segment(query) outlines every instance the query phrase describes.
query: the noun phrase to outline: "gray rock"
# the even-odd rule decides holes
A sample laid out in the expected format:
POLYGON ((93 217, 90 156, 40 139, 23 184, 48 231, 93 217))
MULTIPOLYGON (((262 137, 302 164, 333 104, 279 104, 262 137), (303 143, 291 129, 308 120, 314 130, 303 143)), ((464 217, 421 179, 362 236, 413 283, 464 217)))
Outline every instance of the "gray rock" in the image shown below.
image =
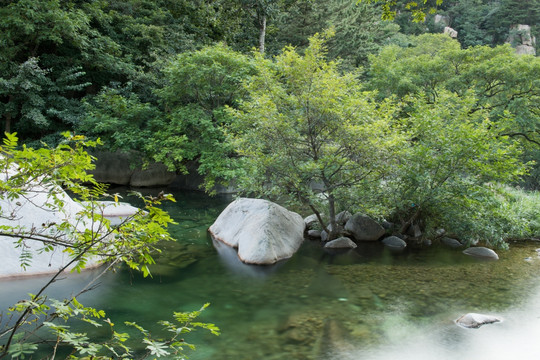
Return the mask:
POLYGON ((457 240, 452 238, 446 237, 444 237, 440 240, 443 245, 444 245, 451 248, 459 248, 463 247, 463 244, 457 240))
POLYGON ((131 177, 134 171, 130 166, 131 160, 131 155, 127 153, 99 152, 93 152, 92 155, 96 157, 95 165, 95 169, 89 171, 98 182, 122 185, 129 185, 131 177))
POLYGON ((169 171, 165 165, 161 163, 152 163, 145 169, 136 169, 133 173, 130 180, 130 185, 136 187, 145 187, 166 186, 170 184, 174 181, 176 177, 176 173, 169 171))
POLYGON ((484 247, 471 247, 463 251, 464 254, 478 258, 494 260, 498 260, 499 258, 497 254, 492 250, 484 247))
POLYGON ((536 51, 535 47, 528 45, 517 45, 515 48, 516 54, 521 55, 536 55, 536 51))
MULTIPOLYGON (((99 213, 105 218, 109 220, 111 225, 115 226, 120 224, 125 221, 130 217, 136 214, 139 210, 139 209, 129 204, 124 202, 104 201, 100 201, 99 204, 100 208, 95 210, 99 213)), ((83 203, 86 205, 88 203, 83 203)))
POLYGON ((382 242, 385 246, 392 250, 402 250, 406 248, 407 244, 405 241, 396 236, 390 236, 383 239, 382 242))
POLYGON ((317 230, 309 230, 307 234, 309 237, 316 238, 321 238, 321 231, 317 230))
POLYGON ((209 231, 215 240, 221 241, 228 245, 238 249, 238 256, 244 263, 255 264, 272 264, 282 259, 291 257, 299 248, 303 240, 305 224, 301 216, 269 201, 259 199, 239 198, 233 202, 224 210, 210 227, 209 231))
POLYGON ((136 187, 141 187, 164 186, 171 184, 176 178, 176 173, 167 170, 166 166, 161 163, 152 163, 145 169, 135 166, 132 160, 142 156, 136 151, 127 153, 117 152, 96 152, 92 153, 96 158, 95 169, 90 172, 98 182, 108 183, 122 185, 128 185, 136 187))
POLYGON ((423 235, 419 225, 418 224, 414 224, 410 226, 407 232, 408 235, 412 237, 418 238, 423 235))
POLYGON ((342 211, 336 215, 336 223, 340 225, 344 225, 352 216, 352 215, 350 212, 346 211, 342 211))
POLYGON ((345 231, 349 233, 353 236, 355 240, 360 241, 375 241, 384 235, 385 231, 384 228, 375 221, 369 217, 362 214, 356 214, 348 220, 345 226, 345 231))
POLYGON ((434 21, 435 24, 440 26, 445 27, 449 26, 450 22, 450 17, 446 15, 435 14, 434 21))
POLYGON ((321 241, 325 242, 326 241, 328 240, 329 236, 329 234, 324 230, 322 231, 321 232, 321 241))
POLYGON ((395 224, 386 220, 383 220, 381 223, 381 225, 384 229, 389 230, 393 229, 395 226, 395 224))
POLYGON ((529 25, 521 24, 518 24, 511 26, 508 37, 506 42, 511 44, 515 48, 516 54, 521 55, 536 55, 536 38, 531 35, 531 28, 529 25))
POLYGON ((319 225, 319 222, 317 217, 315 214, 312 214, 303 219, 307 229, 313 229, 319 225))
MULTIPOLYGON (((30 180, 26 186, 24 196, 13 198, 6 196, 0 199, 0 226, 7 226, 11 228, 16 228, 22 232, 31 233, 33 238, 47 240, 52 234, 61 242, 69 243, 73 241, 70 230, 59 226, 65 222, 73 226, 73 230, 81 232, 90 231, 97 233, 103 231, 101 223, 89 216, 83 214, 85 209, 80 203, 73 200, 63 189, 44 178, 38 180, 30 180), (54 203, 49 196, 49 192, 54 192, 57 199, 63 202, 63 206, 50 206, 54 203)), ((0 262, 0 278, 14 276, 38 275, 54 273, 70 263, 71 257, 67 255, 64 247, 60 245, 55 246, 55 250, 50 252, 43 251, 44 244, 37 241, 26 241, 23 248, 32 256, 30 264, 26 268, 21 267, 21 249, 16 246, 16 239, 6 236, 0 236, 0 252, 2 260, 0 262)), ((100 265, 100 258, 93 256, 88 259, 86 266, 87 269, 100 265)), ((0 181, 5 181, 16 172, 10 170, 0 175, 0 181)), ((95 209, 96 214, 100 214, 102 209, 95 209)), ((103 239, 105 247, 109 238, 103 239)), ((73 269, 72 265, 67 269, 73 269)))
POLYGON ((506 42, 511 44, 513 46, 519 45, 536 46, 536 41, 535 37, 531 35, 531 26, 524 24, 517 24, 510 27, 509 35, 506 42))
MULTIPOLYGON (((201 191, 201 186, 204 182, 204 176, 198 173, 198 163, 195 161, 190 161, 185 164, 186 170, 189 172, 186 174, 178 174, 171 186, 179 189, 188 190, 201 191)), ((230 185, 226 186, 219 184, 215 185, 212 190, 216 192, 216 194, 232 194, 237 192, 237 188, 236 190, 233 180, 230 185)))
POLYGON ((457 38, 458 34, 458 32, 452 28, 447 26, 444 29, 443 33, 450 36, 452 38, 457 38))
POLYGON ((357 246, 352 240, 346 237, 341 237, 334 240, 332 240, 328 242, 323 246, 326 248, 356 248, 357 246))
POLYGON ((478 328, 482 326, 482 325, 494 323, 503 321, 499 318, 491 315, 486 315, 474 313, 468 313, 455 320, 456 324, 463 327, 468 328, 478 328))

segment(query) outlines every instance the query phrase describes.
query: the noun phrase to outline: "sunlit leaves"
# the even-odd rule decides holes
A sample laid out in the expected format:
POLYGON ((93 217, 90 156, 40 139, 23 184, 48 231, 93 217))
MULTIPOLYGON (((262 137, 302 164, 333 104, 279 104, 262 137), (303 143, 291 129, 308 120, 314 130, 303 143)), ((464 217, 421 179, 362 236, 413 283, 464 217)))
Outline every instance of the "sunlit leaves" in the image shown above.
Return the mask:
MULTIPOLYGON (((42 252, 61 251, 66 254, 67 262, 57 275, 72 264, 74 272, 83 270, 90 259, 110 261, 111 265, 123 261, 132 268, 141 270, 144 276, 150 276, 150 265, 154 264, 153 253, 159 251, 156 247, 159 241, 172 240, 166 227, 173 222, 169 215, 158 206, 164 201, 175 201, 171 195, 162 193, 155 197, 144 197, 138 194, 144 204, 142 209, 125 218, 120 224, 112 226, 110 221, 103 217, 105 204, 97 200, 105 196, 106 187, 97 183, 87 171, 93 167, 92 158, 85 150, 88 146, 96 146, 100 141, 90 141, 80 135, 65 134, 65 141, 55 148, 44 147, 38 150, 26 147, 19 148, 16 134, 7 133, 0 148, 0 167, 3 177, 0 181, 0 197, 16 204, 25 201, 28 192, 37 191, 47 195, 43 208, 59 214, 59 220, 27 228, 19 225, 1 225, 0 232, 4 239, 15 238, 14 242, 22 249, 21 265, 30 266, 32 258, 32 251, 42 252), (64 208, 67 204, 75 206, 67 196, 64 189, 78 195, 76 218, 71 218, 64 208), (27 244, 36 244, 31 249, 27 244)), ((10 316, 18 318, 15 326, 2 331, 2 336, 7 336, 8 340, 4 348, 0 348, 0 356, 6 353, 21 357, 29 355, 37 349, 30 339, 36 328, 48 327, 57 337, 56 346, 72 347, 80 356, 96 356, 106 349, 117 356, 128 356, 131 350, 124 344, 128 338, 127 334, 112 331, 112 341, 103 343, 93 342, 89 333, 72 332, 69 326, 60 322, 77 319, 93 328, 108 324, 111 328, 115 325, 105 317, 105 311, 82 305, 75 296, 62 301, 49 300, 42 294, 46 286, 36 295, 30 295, 29 299, 19 301, 10 308, 10 316)), ((154 355, 164 354, 160 341, 155 340, 149 349, 154 355)), ((12 213, 4 213, 5 208, 0 215, 8 220, 21 216, 16 206, 12 213)), ((193 326, 204 328, 207 324, 199 323, 193 326)))

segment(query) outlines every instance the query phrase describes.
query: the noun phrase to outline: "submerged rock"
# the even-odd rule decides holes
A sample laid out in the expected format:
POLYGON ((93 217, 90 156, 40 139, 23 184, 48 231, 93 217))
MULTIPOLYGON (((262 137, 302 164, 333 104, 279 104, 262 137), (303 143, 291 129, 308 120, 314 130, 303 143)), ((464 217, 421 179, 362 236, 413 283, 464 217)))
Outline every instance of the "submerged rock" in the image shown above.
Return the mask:
POLYGON ((272 264, 280 260, 291 257, 298 249, 302 243, 305 224, 301 216, 267 200, 240 198, 229 204, 208 230, 215 239, 238 249, 238 256, 244 263, 255 264, 272 264))
POLYGON ((483 247, 471 247, 463 251, 464 254, 474 257, 484 259, 494 260, 498 260, 499 258, 497 254, 493 250, 483 247))
POLYGON ((350 239, 346 237, 342 237, 335 239, 328 242, 323 246, 326 248, 356 248, 357 244, 355 243, 350 239))
POLYGON ((333 359, 348 360, 357 359, 358 357, 354 356, 354 352, 358 345, 354 343, 352 339, 349 331, 343 323, 335 319, 325 319, 323 326, 322 337, 320 343, 320 350, 319 359, 333 359))
POLYGON ((349 233, 358 241, 375 241, 384 235, 385 231, 383 227, 375 221, 369 217, 360 213, 356 214, 348 220, 345 226, 345 231, 349 233))
POLYGON ((391 250, 398 251, 400 251, 406 248, 407 244, 405 241, 396 236, 390 236, 383 239, 382 242, 385 246, 391 250))
POLYGON ((468 313, 455 320, 456 324, 463 327, 468 328, 478 328, 483 325, 492 323, 501 322, 501 319, 491 315, 486 315, 475 313, 468 313))
POLYGON ((441 240, 441 243, 446 246, 452 248, 459 248, 463 247, 463 244, 457 240, 452 238, 447 237, 443 237, 441 240))

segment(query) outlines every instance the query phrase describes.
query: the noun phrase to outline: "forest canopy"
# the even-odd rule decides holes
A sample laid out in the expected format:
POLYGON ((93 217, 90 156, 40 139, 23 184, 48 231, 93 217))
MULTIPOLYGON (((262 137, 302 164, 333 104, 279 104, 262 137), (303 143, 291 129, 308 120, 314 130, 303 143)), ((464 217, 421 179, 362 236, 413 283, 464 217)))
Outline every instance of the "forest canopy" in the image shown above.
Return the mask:
MULTIPOLYGON (((284 196, 315 209, 322 197, 309 186, 324 182, 323 195, 335 205, 331 213, 354 206, 377 217, 391 217, 404 225, 423 215, 426 226, 441 227, 455 201, 462 208, 479 208, 501 197, 501 186, 523 186, 532 190, 540 188, 540 100, 540 63, 535 55, 516 55, 516 35, 532 49, 540 13, 539 0, 521 1, 438 0, 424 2, 396 1, 228 0, 206 1, 138 0, 104 1, 21 0, 0 2, 0 112, 5 132, 17 132, 22 142, 32 146, 60 143, 62 131, 72 131, 103 142, 108 150, 137 154, 137 165, 158 161, 177 173, 195 172, 204 178, 203 189, 212 192, 217 184, 243 186, 246 193, 269 197, 284 196), (279 159, 301 159, 311 151, 310 161, 289 167, 279 159), (457 39, 442 33, 445 26, 457 29, 457 39), (516 25, 529 25, 530 34, 516 33, 516 25), (451 159, 469 157, 467 164, 451 159), (488 192, 484 184, 499 184, 488 192), (470 197, 474 188, 479 198, 470 197), (448 208, 432 204, 447 203, 448 208)), ((513 220, 495 229, 500 240, 519 226, 513 220)))

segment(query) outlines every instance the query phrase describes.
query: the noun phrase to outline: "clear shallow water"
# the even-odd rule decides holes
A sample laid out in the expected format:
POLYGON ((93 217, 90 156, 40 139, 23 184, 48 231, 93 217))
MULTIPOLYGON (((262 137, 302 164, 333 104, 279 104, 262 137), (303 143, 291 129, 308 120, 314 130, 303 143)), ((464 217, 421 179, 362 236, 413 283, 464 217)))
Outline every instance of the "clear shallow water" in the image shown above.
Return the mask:
MULTIPOLYGON (((540 276, 540 260, 535 250, 540 244, 520 244, 511 246, 511 251, 499 253, 501 260, 494 262, 482 262, 467 257, 459 252, 436 247, 393 255, 376 244, 362 247, 358 251, 337 255, 325 254, 316 243, 306 242, 294 257, 271 267, 258 267, 241 264, 232 250, 220 244, 213 245, 205 230, 229 202, 230 198, 210 198, 194 193, 177 194, 177 203, 165 206, 179 224, 170 230, 179 241, 166 244, 150 279, 122 269, 103 277, 99 287, 81 298, 86 305, 104 309, 116 325, 130 319, 150 329, 158 319, 169 319, 173 311, 193 311, 210 301, 211 305, 203 314, 201 320, 214 323, 222 329, 222 335, 218 337, 200 331, 189 335, 186 340, 198 345, 197 351, 189 354, 190 359, 508 359, 540 359, 540 294, 538 284, 540 276), (473 330, 458 328, 452 321, 469 311, 503 316, 504 322, 473 330)), ((0 303, 3 307, 15 301, 28 292, 35 292, 40 278, 0 283, 0 303)), ((55 297, 68 294, 90 277, 90 272, 59 281, 52 290, 55 297)))

